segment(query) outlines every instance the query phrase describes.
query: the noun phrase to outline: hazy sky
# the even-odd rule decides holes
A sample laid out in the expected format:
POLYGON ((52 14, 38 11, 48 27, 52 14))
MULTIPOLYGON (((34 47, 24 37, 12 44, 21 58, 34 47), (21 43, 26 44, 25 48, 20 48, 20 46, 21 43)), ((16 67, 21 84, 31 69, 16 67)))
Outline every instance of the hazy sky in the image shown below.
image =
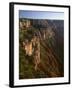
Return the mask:
POLYGON ((25 18, 38 19, 49 19, 60 20, 64 20, 64 13, 62 12, 56 12, 42 11, 33 11, 23 10, 19 10, 19 18, 25 18))

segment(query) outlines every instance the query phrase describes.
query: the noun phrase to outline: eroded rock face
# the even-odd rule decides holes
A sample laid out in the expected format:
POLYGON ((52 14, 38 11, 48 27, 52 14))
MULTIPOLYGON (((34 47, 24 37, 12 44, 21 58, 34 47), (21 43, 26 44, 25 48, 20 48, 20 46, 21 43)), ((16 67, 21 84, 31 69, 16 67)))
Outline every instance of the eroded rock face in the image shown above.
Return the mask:
MULTIPOLYGON (((42 28, 40 32, 39 29, 37 32, 33 34, 32 38, 29 40, 30 39, 25 39, 25 42, 24 40, 23 45, 26 55, 31 56, 33 56, 33 61, 35 66, 35 70, 37 70, 38 66, 38 65, 41 61, 40 54, 40 40, 44 42, 43 40, 44 40, 48 39, 46 40, 53 38, 54 38, 55 34, 52 30, 52 28, 44 28, 46 29, 42 28), (36 34, 36 35, 35 36, 35 34, 36 34)), ((30 31, 29 30, 29 32, 30 32, 30 31)), ((29 35, 30 35, 30 34, 29 33, 29 35)))
POLYGON ((23 42, 23 46, 25 50, 26 54, 26 55, 31 56, 33 51, 32 44, 32 42, 28 42, 28 40, 25 41, 27 42, 23 42))
POLYGON ((35 67, 35 70, 37 70, 37 67, 40 62, 40 43, 39 38, 35 37, 34 38, 33 37, 31 41, 26 40, 26 42, 23 42, 23 46, 25 50, 26 54, 26 55, 31 56, 33 55, 35 67))
POLYGON ((21 64, 19 65, 24 67, 22 70, 20 67, 20 69, 23 74, 23 79, 27 77, 26 76, 30 78, 32 77, 33 78, 38 78, 37 74, 38 75, 42 75, 38 77, 44 78, 47 77, 60 77, 64 76, 64 67, 63 62, 64 64, 63 56, 64 52, 63 51, 63 33, 64 35, 63 30, 64 30, 63 27, 63 21, 58 21, 52 20, 54 21, 48 20, 30 20, 30 22, 32 26, 31 28, 29 27, 30 28, 23 27, 22 31, 20 28, 20 49, 21 47, 20 52, 21 52, 20 55, 20 62, 21 64), (38 71, 39 69, 39 74, 37 73, 38 71), (29 75, 30 73, 31 71, 31 76, 29 75), (24 72, 26 70, 27 72, 28 73, 24 72), (27 71, 27 69, 30 70, 28 71, 27 71), (26 64, 26 68, 25 66, 26 64))

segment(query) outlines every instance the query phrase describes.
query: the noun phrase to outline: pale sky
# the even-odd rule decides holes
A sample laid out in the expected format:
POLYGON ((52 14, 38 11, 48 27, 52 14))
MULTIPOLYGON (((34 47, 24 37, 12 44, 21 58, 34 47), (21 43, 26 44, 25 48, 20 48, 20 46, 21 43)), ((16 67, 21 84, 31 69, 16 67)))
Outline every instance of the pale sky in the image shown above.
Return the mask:
POLYGON ((54 20, 52 19, 57 20, 64 20, 64 13, 62 12, 57 12, 43 11, 33 11, 23 10, 19 10, 19 18, 25 18, 38 19, 50 19, 54 20))

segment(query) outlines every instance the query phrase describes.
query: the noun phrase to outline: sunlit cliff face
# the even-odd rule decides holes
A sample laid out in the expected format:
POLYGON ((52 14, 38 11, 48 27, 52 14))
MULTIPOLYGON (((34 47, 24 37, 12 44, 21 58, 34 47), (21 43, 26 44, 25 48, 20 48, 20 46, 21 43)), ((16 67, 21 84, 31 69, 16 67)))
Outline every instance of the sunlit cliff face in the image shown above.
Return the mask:
POLYGON ((27 40, 26 44, 24 41, 23 44, 24 48, 26 53, 26 55, 31 56, 33 51, 32 44, 32 42, 28 42, 27 40))
POLYGON ((37 67, 40 62, 40 45, 39 38, 35 37, 33 38, 31 38, 33 39, 29 42, 27 39, 26 42, 23 42, 24 50, 25 48, 26 55, 30 56, 34 55, 33 58, 35 66, 35 70, 37 70, 37 67))
POLYGON ((34 36, 31 40, 32 41, 25 40, 25 42, 23 42, 23 44, 26 54, 27 55, 31 56, 33 53, 34 50, 35 52, 34 48, 36 45, 37 48, 35 49, 38 49, 40 52, 40 45, 39 38, 38 38, 34 36))

